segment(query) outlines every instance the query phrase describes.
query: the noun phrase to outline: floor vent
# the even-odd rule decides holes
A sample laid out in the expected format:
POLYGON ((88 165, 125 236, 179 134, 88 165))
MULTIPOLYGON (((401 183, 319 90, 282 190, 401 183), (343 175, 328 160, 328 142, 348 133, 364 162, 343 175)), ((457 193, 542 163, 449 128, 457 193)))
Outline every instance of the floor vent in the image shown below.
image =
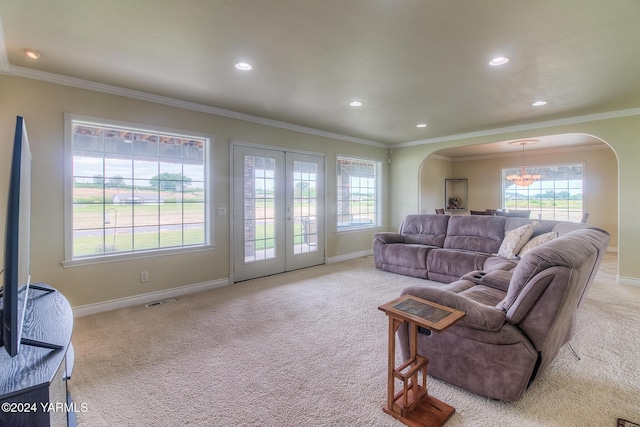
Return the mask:
POLYGON ((174 298, 169 298, 167 299, 166 299, 145 304, 146 307, 152 307, 172 302, 174 302, 177 300, 174 298))

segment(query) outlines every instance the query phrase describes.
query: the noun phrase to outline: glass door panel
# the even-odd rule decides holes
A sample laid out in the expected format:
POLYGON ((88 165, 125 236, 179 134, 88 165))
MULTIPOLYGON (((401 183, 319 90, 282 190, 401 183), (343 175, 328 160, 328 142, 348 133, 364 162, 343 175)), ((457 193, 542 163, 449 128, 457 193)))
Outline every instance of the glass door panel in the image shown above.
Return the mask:
POLYGON ((291 270, 324 263, 324 158, 320 156, 292 153, 288 152, 286 157, 287 169, 287 258, 286 264, 287 270, 291 270))
POLYGON ((324 157, 237 145, 233 145, 233 207, 233 281, 239 281, 324 263, 324 157))

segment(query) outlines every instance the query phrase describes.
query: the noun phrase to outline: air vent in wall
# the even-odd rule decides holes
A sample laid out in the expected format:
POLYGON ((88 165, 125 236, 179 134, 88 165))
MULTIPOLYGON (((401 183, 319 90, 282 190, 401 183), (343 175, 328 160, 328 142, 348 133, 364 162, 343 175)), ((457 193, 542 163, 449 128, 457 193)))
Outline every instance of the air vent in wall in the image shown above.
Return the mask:
POLYGON ((167 299, 166 299, 145 304, 146 307, 153 307, 159 305, 168 303, 173 302, 177 301, 176 300, 175 298, 169 298, 167 299))

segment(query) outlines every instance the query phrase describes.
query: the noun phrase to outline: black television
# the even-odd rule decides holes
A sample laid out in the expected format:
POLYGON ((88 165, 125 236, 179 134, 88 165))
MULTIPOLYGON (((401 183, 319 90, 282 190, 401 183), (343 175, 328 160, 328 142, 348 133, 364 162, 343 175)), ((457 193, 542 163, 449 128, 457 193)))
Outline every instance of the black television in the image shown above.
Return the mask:
POLYGON ((63 348, 57 345, 28 339, 22 336, 22 325, 27 305, 27 297, 30 289, 39 289, 48 293, 53 291, 49 288, 30 285, 30 253, 31 181, 32 158, 28 141, 24 118, 18 115, 16 121, 8 191, 4 255, 4 282, 2 290, 2 305, 1 309, 2 327, 0 342, 12 358, 17 355, 21 344, 25 344, 54 349, 63 348))

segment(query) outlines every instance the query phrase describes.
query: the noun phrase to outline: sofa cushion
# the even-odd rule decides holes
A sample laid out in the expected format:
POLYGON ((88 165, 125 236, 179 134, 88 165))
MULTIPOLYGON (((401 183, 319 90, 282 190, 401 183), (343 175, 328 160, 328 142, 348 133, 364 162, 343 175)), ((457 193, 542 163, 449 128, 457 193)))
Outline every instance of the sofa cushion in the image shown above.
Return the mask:
POLYGON ((552 232, 545 233, 537 236, 529 240, 519 251, 518 256, 521 257, 527 252, 532 249, 545 243, 557 237, 557 232, 552 231, 552 232))
POLYGON ((381 254, 385 264, 403 266, 415 269, 427 270, 427 253, 432 247, 423 245, 409 244, 388 244, 381 247, 381 254))
POLYGON ((449 220, 446 237, 444 241, 444 248, 451 249, 458 249, 483 253, 488 254, 493 254, 497 252, 504 237, 504 227, 506 218, 497 216, 482 216, 470 215, 468 216, 452 216, 449 220))
POLYGON ((477 302, 488 306, 495 307, 498 303, 504 299, 505 295, 505 291, 483 285, 476 285, 458 294, 477 302))
POLYGON ((477 270, 482 270, 486 259, 490 257, 488 254, 468 251, 444 249, 434 249, 427 254, 427 266, 429 273, 429 279, 447 283, 458 279, 462 276, 470 271, 477 270))
POLYGON ((403 221, 400 228, 399 233, 403 235, 406 243, 429 245, 438 247, 442 247, 446 236, 448 223, 450 216, 446 215, 407 215, 403 221))
POLYGON ((539 224, 538 222, 531 222, 533 223, 526 224, 510 231, 506 232, 503 240, 498 251, 497 255, 509 259, 514 259, 521 249, 529 240, 534 230, 539 224))

